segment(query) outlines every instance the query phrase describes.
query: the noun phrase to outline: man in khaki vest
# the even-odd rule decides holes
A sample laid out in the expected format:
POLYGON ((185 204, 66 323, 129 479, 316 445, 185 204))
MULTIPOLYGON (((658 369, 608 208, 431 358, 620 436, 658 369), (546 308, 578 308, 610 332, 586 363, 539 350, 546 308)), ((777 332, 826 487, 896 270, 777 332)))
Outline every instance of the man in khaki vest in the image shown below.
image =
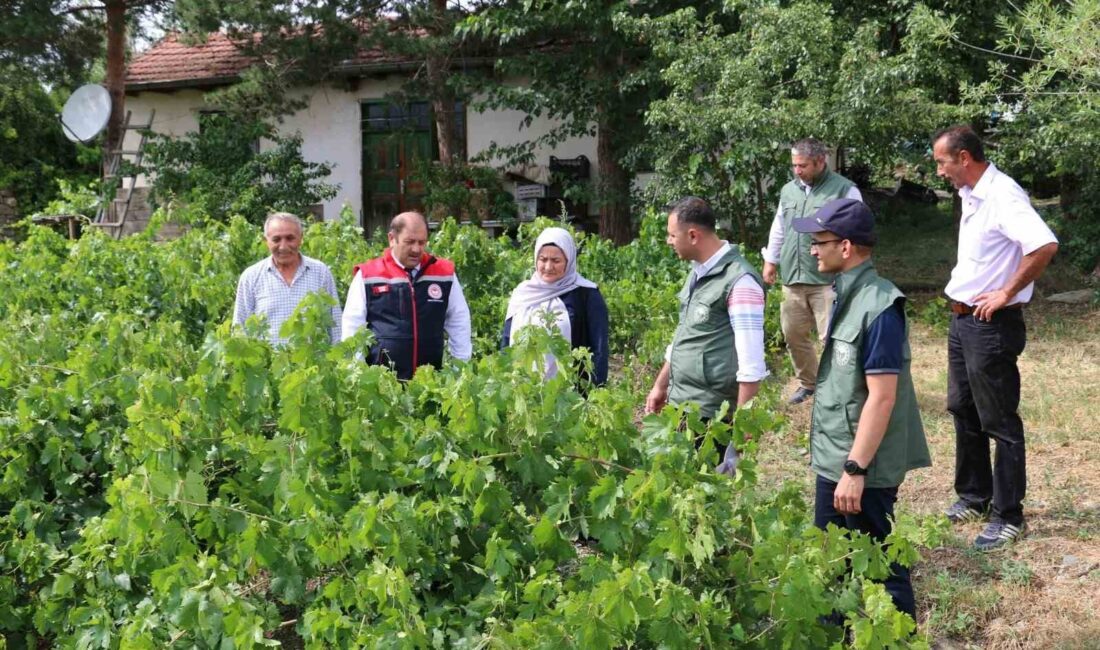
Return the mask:
MULTIPOLYGON (((692 261, 692 269, 679 295, 680 319, 673 341, 666 352, 666 360, 646 400, 646 413, 659 412, 668 401, 677 404, 693 402, 699 405, 701 415, 705 420, 714 417, 725 400, 732 408, 743 404, 757 394, 760 381, 768 375, 764 359, 763 330, 764 293, 762 281, 757 273, 740 254, 738 248, 717 237, 715 214, 706 202, 696 197, 686 197, 672 206, 668 219, 668 243, 680 258, 692 261)), ((732 453, 722 471, 732 470, 735 461, 732 453)))
POLYGON ((828 169, 826 158, 828 150, 822 142, 813 138, 806 138, 793 143, 791 151, 792 169, 795 177, 781 189, 779 205, 770 231, 768 245, 761 251, 764 259, 763 278, 768 285, 781 280, 783 287, 783 301, 781 305, 781 327, 793 364, 799 386, 789 400, 791 404, 801 403, 814 394, 817 379, 818 357, 811 332, 815 329, 823 342, 833 298, 831 274, 819 273, 816 262, 809 252, 809 236, 792 230, 793 219, 812 216, 826 202, 839 198, 862 199, 860 191, 851 181, 828 169))
MULTIPOLYGON (((863 532, 880 541, 890 533, 898 487, 909 470, 929 466, 931 462, 910 373, 910 352, 904 310, 905 297, 892 283, 878 275, 871 261, 871 249, 876 241, 871 210, 855 199, 836 199, 825 204, 813 217, 793 221, 796 232, 812 234, 810 248, 820 271, 835 274, 836 306, 826 330, 826 340, 820 364, 810 435, 811 465, 817 476, 814 524, 823 529, 829 524, 863 532)), ((915 603, 908 570, 896 563, 883 585, 899 610, 915 617, 915 603)))

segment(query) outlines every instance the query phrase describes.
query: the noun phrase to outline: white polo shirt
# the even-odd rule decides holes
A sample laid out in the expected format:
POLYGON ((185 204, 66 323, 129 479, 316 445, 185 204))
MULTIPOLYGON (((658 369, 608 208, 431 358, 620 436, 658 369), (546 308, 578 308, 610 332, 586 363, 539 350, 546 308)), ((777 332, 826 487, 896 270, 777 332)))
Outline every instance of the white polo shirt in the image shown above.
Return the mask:
MULTIPOLYGON (((990 163, 974 188, 966 186, 958 190, 962 203, 962 214, 959 231, 957 261, 945 291, 952 300, 974 306, 977 297, 983 293, 1004 288, 1018 269, 1024 256, 1047 244, 1057 242, 1054 234, 1033 208, 1026 192, 1012 179, 990 163)), ((1029 303, 1035 284, 1030 282, 1008 304, 1029 303)))

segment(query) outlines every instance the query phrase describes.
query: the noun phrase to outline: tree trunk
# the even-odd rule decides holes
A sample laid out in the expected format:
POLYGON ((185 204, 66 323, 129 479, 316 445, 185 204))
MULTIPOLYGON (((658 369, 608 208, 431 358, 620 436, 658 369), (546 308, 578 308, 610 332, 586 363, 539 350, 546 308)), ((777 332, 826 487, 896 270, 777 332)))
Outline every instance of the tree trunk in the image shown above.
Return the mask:
MULTIPOLYGON (((769 214, 769 207, 766 202, 766 194, 763 173, 759 166, 755 164, 752 167, 753 185, 756 202, 756 213, 761 221, 765 226, 764 232, 768 234, 774 211, 769 214)), ((747 232, 744 232, 742 242, 747 242, 747 232)))
POLYGON ((105 0, 107 36, 105 84, 110 96, 112 105, 103 147, 102 167, 104 176, 108 173, 113 150, 121 149, 124 135, 123 126, 125 103, 125 68, 126 4, 125 0, 105 0))
POLYGON ((445 164, 450 165, 455 163, 461 153, 458 149, 456 133, 455 106, 455 101, 452 94, 447 86, 447 71, 448 63, 446 59, 432 55, 427 59, 427 66, 432 108, 437 133, 438 159, 445 164))
POLYGON ((435 41, 426 60, 428 85, 436 128, 439 160, 447 165, 454 164, 461 153, 458 149, 456 129, 454 94, 447 84, 450 64, 448 50, 444 48, 442 40, 448 38, 454 29, 446 13, 447 9, 446 0, 431 0, 432 19, 430 29, 435 41))
POLYGON ((600 194, 599 230, 601 236, 621 245, 631 242, 633 235, 630 211, 630 176, 619 162, 614 145, 614 131, 606 107, 598 106, 597 111, 597 155, 601 189, 600 194))

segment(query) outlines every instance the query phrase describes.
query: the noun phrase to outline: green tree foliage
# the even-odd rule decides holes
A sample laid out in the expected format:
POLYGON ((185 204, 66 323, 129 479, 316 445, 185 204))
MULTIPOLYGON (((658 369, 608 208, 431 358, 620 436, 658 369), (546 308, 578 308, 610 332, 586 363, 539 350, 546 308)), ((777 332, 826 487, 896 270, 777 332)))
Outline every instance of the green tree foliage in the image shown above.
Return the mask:
POLYGON ((261 58, 269 64, 246 70, 242 82, 214 95, 214 101, 229 111, 251 117, 277 117, 302 107, 302 101, 293 97, 290 90, 297 85, 325 82, 340 83, 369 71, 380 53, 401 63, 392 68, 408 75, 398 92, 391 95, 394 102, 428 99, 432 104, 439 160, 449 164, 460 153, 453 112, 455 101, 465 99, 461 60, 475 53, 453 36, 454 25, 470 8, 471 2, 449 7, 444 0, 338 0, 321 3, 290 3, 274 0, 240 3, 229 3, 206 0, 176 0, 176 12, 183 27, 199 39, 222 28, 244 51, 261 58))
POLYGON ((65 178, 77 183, 87 183, 96 171, 98 152, 69 142, 64 136, 57 118, 61 104, 55 94, 51 94, 37 81, 10 66, 2 65, 0 72, 7 81, 0 85, 0 188, 11 189, 19 202, 20 211, 25 214, 32 214, 42 209, 57 194, 58 186, 52 179, 65 178))
MULTIPOLYGON (((927 647, 873 579, 884 576, 891 559, 912 563, 916 545, 933 532, 902 518, 886 548, 836 529, 818 532, 794 486, 770 493, 756 487, 755 448, 778 423, 764 401, 708 428, 693 414, 670 409, 636 427, 634 411, 640 397, 626 381, 580 394, 568 363, 557 378, 544 382, 538 368, 547 348, 568 356, 566 341, 538 332, 502 354, 488 354, 481 341, 496 337, 507 294, 499 289, 530 272, 530 254, 449 221, 432 241, 436 251, 458 261, 477 319, 480 353, 473 362, 420 371, 408 384, 355 359, 368 334, 332 347, 326 336, 327 298, 308 298, 284 328, 291 345, 276 349, 225 324, 238 272, 264 253, 257 228, 235 218, 156 246, 145 235, 117 242, 95 232, 74 243, 36 227, 21 245, 0 244, 0 293, 0 626, 8 647, 204 648, 273 646, 290 634, 312 647, 818 648, 841 642, 842 631, 819 623, 834 607, 846 612, 856 648, 927 647), (735 479, 715 474, 695 451, 694 436, 737 441, 747 452, 735 479)), ((684 270, 663 245, 658 214, 644 220, 640 242, 615 250, 599 239, 582 239, 585 273, 601 282, 620 331, 612 341, 617 354, 633 349, 648 328, 667 336, 675 317, 674 293, 684 270), (622 303, 626 284, 652 287, 653 304, 622 303)), ((349 220, 309 228, 305 250, 340 270, 376 252, 349 220)), ((520 233, 528 243, 542 223, 520 233)))
POLYGON ((829 1, 805 0, 788 4, 759 0, 727 2, 722 14, 702 15, 690 8, 661 18, 639 18, 630 28, 648 36, 658 57, 665 62, 662 78, 669 88, 668 95, 651 103, 645 119, 651 133, 643 147, 655 162, 660 181, 651 188, 655 198, 667 200, 689 192, 711 199, 721 213, 737 223, 742 241, 760 241, 774 212, 776 193, 789 176, 789 142, 812 135, 843 149, 849 160, 883 168, 923 156, 928 133, 958 115, 935 90, 942 78, 929 54, 924 34, 910 22, 885 24, 868 17, 858 23, 837 15, 829 1), (896 41, 890 50, 882 43, 892 38, 896 41))
POLYGON ((95 62, 104 53, 105 39, 104 15, 92 10, 90 3, 79 3, 68 0, 8 0, 0 4, 0 65, 32 71, 44 79, 74 87, 85 81, 95 62))
POLYGON ((523 80, 520 85, 494 83, 482 89, 481 107, 518 109, 529 115, 522 126, 530 126, 533 116, 553 120, 558 124, 545 134, 517 146, 489 148, 484 156, 516 162, 530 160, 536 146, 553 147, 575 136, 596 136, 599 183, 594 196, 600 208, 599 234, 621 244, 629 240, 634 232, 630 214, 630 185, 632 174, 645 164, 629 154, 648 135, 643 119, 647 106, 661 91, 658 62, 652 57, 651 46, 645 35, 622 27, 640 16, 661 15, 685 4, 676 2, 633 2, 540 0, 536 2, 504 3, 468 18, 459 28, 460 33, 493 41, 502 51, 495 65, 498 78, 523 80))
POLYGON ((125 97, 124 77, 127 54, 127 32, 140 33, 143 22, 170 7, 170 0, 103 0, 100 4, 78 0, 14 0, 0 4, 0 63, 11 64, 71 89, 84 81, 102 55, 104 77, 103 82, 111 97, 111 111, 103 141, 103 164, 107 165, 110 152, 117 149, 122 141, 125 97))
POLYGON ((941 49, 968 52, 988 67, 986 79, 960 87, 970 112, 983 115, 978 125, 987 129, 995 145, 994 160, 1028 185, 1060 194, 1062 211, 1056 223, 1063 249, 1073 263, 1086 272, 1100 268, 1100 185, 1096 160, 1100 124, 1100 1, 1090 0, 1067 3, 1035 0, 1002 17, 996 24, 996 45, 985 48, 970 41, 954 16, 939 12, 928 19, 941 49))
POLYGON ((308 162, 301 157, 301 137, 278 135, 272 127, 260 121, 242 122, 225 114, 207 114, 202 116, 200 130, 180 137, 153 135, 147 147, 143 168, 152 178, 153 197, 160 205, 176 199, 191 205, 195 211, 218 221, 227 221, 231 215, 241 215, 253 223, 262 223, 269 211, 282 210, 305 215, 309 206, 334 197, 338 188, 322 181, 332 171, 328 164, 308 162), (257 151, 262 138, 266 143, 262 151, 257 151))

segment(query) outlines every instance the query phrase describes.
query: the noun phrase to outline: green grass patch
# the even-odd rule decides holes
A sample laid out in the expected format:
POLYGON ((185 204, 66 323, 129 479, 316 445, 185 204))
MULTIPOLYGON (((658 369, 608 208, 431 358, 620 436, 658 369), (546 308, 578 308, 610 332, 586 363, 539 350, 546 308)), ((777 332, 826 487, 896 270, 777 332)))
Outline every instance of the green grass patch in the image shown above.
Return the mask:
POLYGON ((930 205, 891 199, 876 207, 876 224, 879 240, 874 250, 875 264, 881 274, 894 282, 904 291, 941 291, 946 284, 956 260, 957 240, 951 201, 942 201, 930 205))
POLYGON ((978 582, 969 574, 939 571, 924 586, 928 591, 923 596, 931 605, 925 630, 931 638, 949 637, 964 640, 974 640, 980 638, 984 623, 992 617, 1000 601, 1000 596, 996 590, 990 588, 987 581, 978 582))

